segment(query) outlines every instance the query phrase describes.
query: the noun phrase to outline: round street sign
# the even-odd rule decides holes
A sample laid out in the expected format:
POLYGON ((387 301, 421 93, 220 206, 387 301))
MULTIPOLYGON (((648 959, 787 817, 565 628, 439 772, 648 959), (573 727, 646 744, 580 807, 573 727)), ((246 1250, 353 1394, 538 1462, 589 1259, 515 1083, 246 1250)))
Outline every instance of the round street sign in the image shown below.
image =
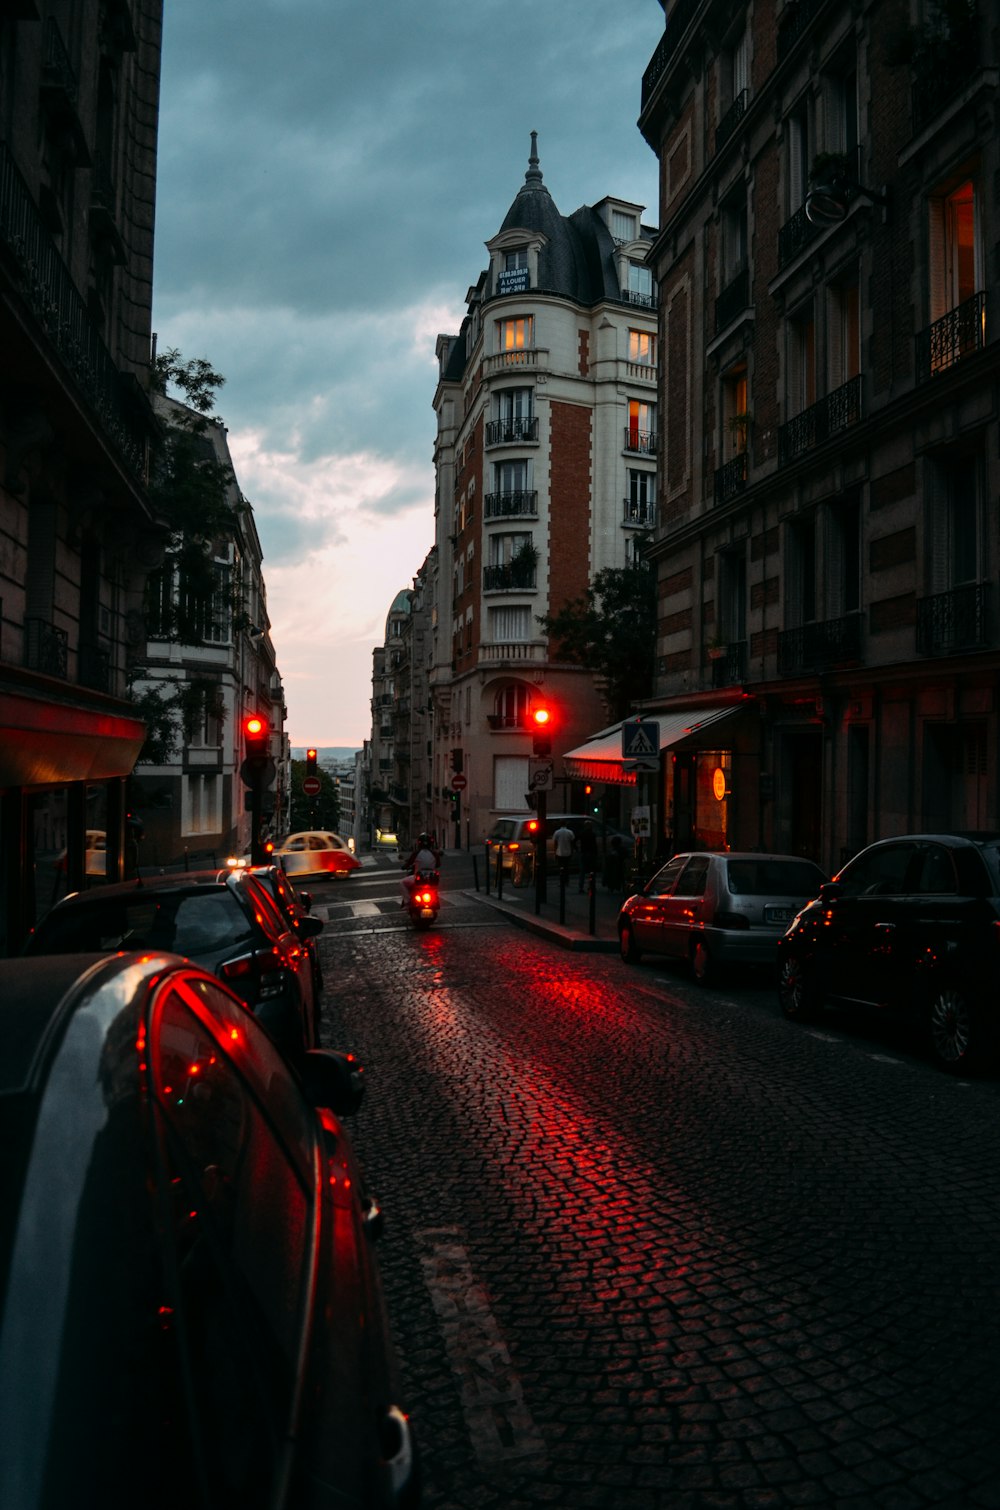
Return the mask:
POLYGON ((310 797, 314 797, 320 794, 322 785, 321 780, 318 776, 306 776, 303 780, 302 789, 305 796, 310 797))
POLYGON ((465 789, 467 785, 467 777, 462 773, 456 773, 451 780, 452 789, 456 791, 461 791, 465 789))

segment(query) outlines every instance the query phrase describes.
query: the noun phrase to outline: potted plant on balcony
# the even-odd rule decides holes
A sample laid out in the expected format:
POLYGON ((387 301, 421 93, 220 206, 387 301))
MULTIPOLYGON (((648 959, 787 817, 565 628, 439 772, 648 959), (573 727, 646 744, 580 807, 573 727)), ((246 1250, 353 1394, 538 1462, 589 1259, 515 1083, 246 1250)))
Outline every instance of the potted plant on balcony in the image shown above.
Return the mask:
POLYGON ((712 637, 707 643, 707 654, 709 659, 714 661, 722 659, 725 655, 727 650, 727 644, 716 637, 712 637))
POLYGON ((848 154, 844 152, 823 152, 815 155, 810 168, 809 179, 813 187, 820 185, 829 186, 846 184, 849 180, 850 170, 848 154))
POLYGON ((752 423, 752 418, 749 412, 743 411, 732 414, 727 423, 727 427, 734 441, 735 449, 737 454, 746 452, 749 429, 752 423))

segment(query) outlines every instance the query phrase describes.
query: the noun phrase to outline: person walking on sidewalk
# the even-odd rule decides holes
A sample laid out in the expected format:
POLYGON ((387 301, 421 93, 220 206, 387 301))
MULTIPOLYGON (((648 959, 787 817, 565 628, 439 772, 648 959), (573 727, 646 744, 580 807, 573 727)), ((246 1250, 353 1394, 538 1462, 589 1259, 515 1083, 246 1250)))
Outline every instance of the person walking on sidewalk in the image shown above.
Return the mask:
POLYGON ((555 856, 559 870, 561 884, 565 885, 568 880, 571 860, 575 842, 575 837, 571 828, 562 824, 553 834, 553 843, 555 856))
POLYGON ((579 841, 581 865, 578 891, 582 894, 589 885, 589 877, 597 871, 598 853, 598 839, 591 820, 586 818, 582 828, 579 841))

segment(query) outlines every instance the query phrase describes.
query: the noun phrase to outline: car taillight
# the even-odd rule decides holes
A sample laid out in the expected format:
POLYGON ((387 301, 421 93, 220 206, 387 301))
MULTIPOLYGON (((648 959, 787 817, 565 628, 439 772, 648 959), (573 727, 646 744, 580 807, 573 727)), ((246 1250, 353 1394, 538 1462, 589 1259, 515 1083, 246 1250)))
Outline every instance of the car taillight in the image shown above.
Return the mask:
POLYGON ((747 930, 751 927, 749 919, 745 914, 724 910, 718 910, 714 918, 714 926, 734 930, 747 930))

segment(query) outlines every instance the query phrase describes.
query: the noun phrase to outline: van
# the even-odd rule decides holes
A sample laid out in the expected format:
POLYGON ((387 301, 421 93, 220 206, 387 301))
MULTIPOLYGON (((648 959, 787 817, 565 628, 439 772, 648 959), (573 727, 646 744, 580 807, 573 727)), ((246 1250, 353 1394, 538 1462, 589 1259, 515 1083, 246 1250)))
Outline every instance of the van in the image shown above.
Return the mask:
MULTIPOLYGON (((502 854, 501 864, 504 873, 509 874, 514 886, 528 885, 534 876, 534 845, 539 821, 535 813, 525 813, 497 819, 486 841, 487 855, 491 876, 496 875, 497 855, 502 854)), ((573 831, 576 842, 573 864, 578 871, 579 837, 585 822, 589 819, 597 836, 599 865, 602 870, 610 841, 615 836, 622 841, 626 854, 631 853, 634 841, 631 835, 599 818, 590 815, 553 813, 546 815, 546 837, 549 871, 555 872, 553 833, 564 825, 573 831)))

